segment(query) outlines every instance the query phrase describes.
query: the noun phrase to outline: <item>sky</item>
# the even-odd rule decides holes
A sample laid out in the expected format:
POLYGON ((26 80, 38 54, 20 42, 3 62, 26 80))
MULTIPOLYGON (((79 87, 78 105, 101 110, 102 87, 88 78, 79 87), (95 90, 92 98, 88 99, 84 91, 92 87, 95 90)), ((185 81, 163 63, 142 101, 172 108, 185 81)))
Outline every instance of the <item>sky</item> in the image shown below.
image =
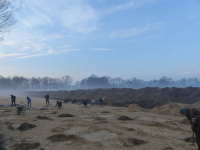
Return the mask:
POLYGON ((145 80, 160 79, 163 75, 175 79, 194 77, 200 78, 200 0, 101 0, 36 0, 32 1, 24 0, 14 0, 13 2, 16 7, 23 8, 15 13, 15 18, 17 22, 13 27, 11 32, 3 34, 5 40, 0 43, 0 75, 7 76, 13 76, 15 75, 27 77, 42 77, 46 76, 53 77, 60 77, 66 75, 71 76, 74 81, 80 80, 94 74, 101 76, 120 77, 124 79, 129 79, 133 77, 145 80))

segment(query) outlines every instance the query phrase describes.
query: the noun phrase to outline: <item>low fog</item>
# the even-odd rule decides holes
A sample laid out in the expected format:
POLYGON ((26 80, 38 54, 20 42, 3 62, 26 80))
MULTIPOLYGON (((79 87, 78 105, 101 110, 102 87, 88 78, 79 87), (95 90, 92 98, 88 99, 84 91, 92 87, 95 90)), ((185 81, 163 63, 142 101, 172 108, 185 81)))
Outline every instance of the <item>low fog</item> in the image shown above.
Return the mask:
POLYGON ((167 87, 177 87, 182 88, 191 86, 196 87, 200 87, 200 81, 196 78, 185 78, 178 80, 174 80, 171 78, 165 77, 165 76, 158 80, 154 80, 146 81, 136 78, 133 78, 125 80, 119 77, 113 78, 106 76, 99 77, 96 75, 91 75, 90 77, 82 79, 81 81, 77 81, 73 84, 73 78, 67 75, 60 78, 42 77, 37 77, 28 78, 20 76, 6 77, 0 76, 0 90, 4 92, 0 93, 2 96, 6 96, 11 94, 15 94, 22 95, 19 91, 44 91, 42 90, 48 91, 67 90, 86 89, 107 88, 131 88, 136 89, 148 87, 158 87, 162 88, 167 87))

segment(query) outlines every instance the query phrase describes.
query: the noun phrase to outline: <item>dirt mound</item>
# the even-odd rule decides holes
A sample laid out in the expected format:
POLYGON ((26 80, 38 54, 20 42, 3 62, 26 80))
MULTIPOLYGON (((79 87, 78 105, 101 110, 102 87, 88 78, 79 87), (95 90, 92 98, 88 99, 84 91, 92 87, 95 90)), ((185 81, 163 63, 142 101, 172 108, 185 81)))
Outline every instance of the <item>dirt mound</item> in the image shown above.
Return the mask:
POLYGON ((128 106, 128 110, 131 111, 143 111, 143 108, 140 107, 136 104, 131 104, 128 106))
POLYGON ((57 117, 73 117, 73 115, 69 114, 62 114, 57 117))
POLYGON ((37 116, 37 119, 46 120, 52 120, 50 121, 54 120, 50 118, 45 116, 37 116))
POLYGON ((55 128, 51 129, 51 132, 61 133, 67 129, 60 127, 55 128))
POLYGON ((62 100, 71 99, 69 100, 77 99, 77 102, 81 102, 81 101, 84 96, 85 100, 91 101, 91 99, 98 99, 102 95, 105 99, 103 103, 104 105, 109 104, 115 106, 126 106, 129 104, 137 104, 141 107, 143 108, 147 108, 151 109, 157 106, 160 106, 165 104, 169 102, 173 102, 191 104, 195 103, 200 101, 199 92, 200 94, 200 88, 195 87, 179 88, 171 87, 173 88, 166 88, 150 87, 152 88, 147 87, 147 88, 138 89, 122 88, 97 89, 90 89, 86 90, 80 89, 81 90, 61 91, 45 91, 25 92, 24 95, 29 95, 33 97, 37 97, 42 98, 47 94, 50 94, 51 99, 62 100))
POLYGON ((18 144, 14 145, 15 150, 29 150, 34 149, 40 146, 40 143, 20 143, 22 144, 18 144))
POLYGON ((104 111, 101 113, 112 113, 109 111, 104 111))
POLYGON ((179 123, 187 125, 191 125, 190 121, 186 118, 180 121, 179 122, 179 123))
POLYGON ((162 106, 158 106, 154 108, 149 112, 153 113, 158 114, 168 115, 177 116, 181 116, 180 112, 179 112, 181 107, 175 103, 169 103, 167 104, 166 104, 162 106))
POLYGON ((134 120, 126 116, 121 116, 117 118, 119 119, 117 120, 134 120))
POLYGON ((134 138, 127 138, 122 140, 123 146, 127 147, 131 147, 140 145, 148 143, 147 141, 141 140, 134 138))
POLYGON ((60 142, 72 140, 77 140, 80 138, 75 135, 71 135, 57 134, 58 135, 53 135, 47 138, 47 140, 50 140, 52 142, 60 142))
POLYGON ((25 131, 36 127, 36 125, 31 124, 27 123, 23 122, 25 123, 22 123, 18 129, 18 130, 23 131, 25 131))

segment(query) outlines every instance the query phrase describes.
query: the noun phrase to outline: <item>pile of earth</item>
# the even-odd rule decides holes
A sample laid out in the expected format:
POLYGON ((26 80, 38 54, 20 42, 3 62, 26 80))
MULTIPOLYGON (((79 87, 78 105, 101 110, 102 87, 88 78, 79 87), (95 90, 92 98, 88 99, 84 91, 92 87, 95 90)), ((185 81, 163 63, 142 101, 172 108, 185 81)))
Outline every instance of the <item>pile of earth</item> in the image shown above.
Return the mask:
POLYGON ((36 127, 37 126, 32 124, 26 123, 25 122, 21 124, 18 128, 18 130, 23 131, 25 131, 36 127))
POLYGON ((40 146, 40 143, 22 143, 14 145, 15 150, 27 150, 34 149, 40 146))
MULTIPOLYGON (((196 108, 200 109, 200 103, 190 104, 173 103, 167 103, 167 104, 160 106, 154 107, 153 110, 152 108, 150 112, 152 113, 166 115, 179 116, 183 116, 180 113, 180 108, 196 108)), ((183 123, 184 124, 189 124, 187 123, 188 122, 184 123, 186 121, 182 121, 183 123)))
POLYGON ((140 107, 136 104, 131 104, 129 105, 128 106, 128 110, 131 111, 142 111, 145 110, 141 107, 140 107))
POLYGON ((47 138, 47 140, 50 140, 52 142, 62 142, 72 140, 79 140, 80 138, 75 135, 71 135, 57 134, 58 135, 53 135, 47 138))
POLYGON ((191 104, 195 103, 200 101, 200 88, 195 87, 179 88, 171 87, 173 88, 157 88, 159 87, 151 88, 147 87, 147 88, 138 89, 124 88, 119 88, 97 89, 93 89, 83 90, 85 89, 67 91, 63 90, 59 91, 33 91, 25 92, 24 95, 28 95, 32 97, 44 98, 45 95, 48 94, 50 95, 50 99, 62 100, 71 99, 69 100, 77 99, 80 103, 83 98, 89 103, 90 103, 92 99, 96 100, 96 102, 99 98, 101 96, 105 98, 104 102, 104 105, 109 103, 110 105, 117 106, 126 106, 130 104, 137 104, 141 107, 146 108, 154 108, 154 107, 163 105, 169 102, 173 102, 191 104))
POLYGON ((162 106, 158 106, 154 108, 149 112, 157 114, 170 115, 177 116, 181 116, 180 112, 179 111, 181 107, 175 103, 169 103, 167 104, 166 104, 162 106))

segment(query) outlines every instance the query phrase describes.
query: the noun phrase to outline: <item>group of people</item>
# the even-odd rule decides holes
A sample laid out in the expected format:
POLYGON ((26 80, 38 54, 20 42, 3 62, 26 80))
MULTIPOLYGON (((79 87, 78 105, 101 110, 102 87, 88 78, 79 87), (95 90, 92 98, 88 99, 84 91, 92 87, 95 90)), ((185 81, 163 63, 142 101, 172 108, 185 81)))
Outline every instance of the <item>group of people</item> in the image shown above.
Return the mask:
MULTIPOLYGON (((98 101, 97 100, 97 104, 95 100, 91 100, 91 104, 93 105, 98 104, 96 105, 101 105, 101 107, 104 99, 105 98, 100 97, 98 101)), ((87 107, 87 101, 84 99, 82 99, 82 104, 84 104, 84 107, 87 107)))
MULTIPOLYGON (((12 94, 10 95, 11 97, 11 101, 12 105, 10 106, 16 106, 16 96, 12 94)), ((31 98, 30 97, 26 97, 27 101, 28 107, 31 107, 31 98)))
MULTIPOLYGON (((103 106, 102 105, 104 98, 100 97, 98 101, 97 100, 97 104, 95 100, 91 100, 91 104, 95 105, 95 104, 99 105, 103 106)), ((11 95, 11 98, 12 106, 15 105, 16 107, 16 95, 15 97, 12 93, 11 95)), ((49 100, 49 94, 47 94, 46 96, 45 94, 46 104, 46 105, 50 105, 49 100)), ((30 97, 26 97, 27 99, 28 108, 29 107, 31 107, 31 98, 30 97)), ((60 109, 62 105, 62 102, 57 101, 55 108, 56 107, 58 106, 60 109)), ((87 101, 84 99, 82 99, 82 103, 84 104, 84 107, 87 107, 87 101)), ((76 103, 76 99, 72 101, 72 103, 76 103)), ((67 101, 69 102, 69 98, 67 101)))

